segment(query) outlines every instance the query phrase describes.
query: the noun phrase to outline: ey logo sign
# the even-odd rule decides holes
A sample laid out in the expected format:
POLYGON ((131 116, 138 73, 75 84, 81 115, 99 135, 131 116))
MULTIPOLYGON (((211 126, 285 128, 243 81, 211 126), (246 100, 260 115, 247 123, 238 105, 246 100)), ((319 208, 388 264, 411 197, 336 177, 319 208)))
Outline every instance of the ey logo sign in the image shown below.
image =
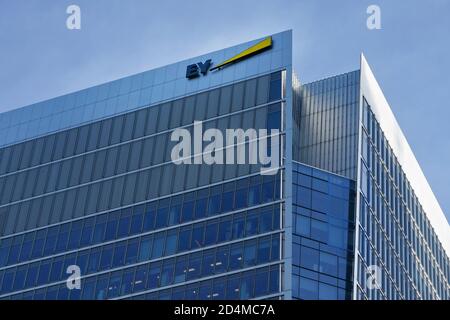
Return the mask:
POLYGON ((249 48, 226 60, 211 68, 212 64, 211 59, 206 60, 204 63, 200 62, 196 64, 192 64, 187 66, 186 73, 186 79, 193 79, 199 77, 201 73, 204 77, 209 71, 220 70, 225 67, 243 60, 268 49, 272 47, 272 37, 268 37, 249 48))

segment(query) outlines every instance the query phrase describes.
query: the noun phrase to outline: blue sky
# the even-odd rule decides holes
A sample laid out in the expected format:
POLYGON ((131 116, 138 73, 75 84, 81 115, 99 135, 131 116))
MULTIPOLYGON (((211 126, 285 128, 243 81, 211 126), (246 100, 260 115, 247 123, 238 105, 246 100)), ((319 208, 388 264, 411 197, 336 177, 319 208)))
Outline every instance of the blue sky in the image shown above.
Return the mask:
POLYGON ((450 47, 448 39, 450 28, 450 0, 402 0, 392 1, 370 0, 305 0, 275 1, 257 0, 235 1, 193 0, 189 1, 109 0, 0 0, 0 112, 5 111, 135 73, 288 29, 294 29, 294 67, 303 83, 357 69, 360 52, 364 52, 407 138, 445 213, 450 221, 450 143, 447 120, 450 116, 450 47), (66 8, 72 4, 80 5, 82 17, 81 31, 71 31, 66 28, 66 8), (380 5, 382 29, 369 31, 366 26, 367 7, 372 4, 380 5))

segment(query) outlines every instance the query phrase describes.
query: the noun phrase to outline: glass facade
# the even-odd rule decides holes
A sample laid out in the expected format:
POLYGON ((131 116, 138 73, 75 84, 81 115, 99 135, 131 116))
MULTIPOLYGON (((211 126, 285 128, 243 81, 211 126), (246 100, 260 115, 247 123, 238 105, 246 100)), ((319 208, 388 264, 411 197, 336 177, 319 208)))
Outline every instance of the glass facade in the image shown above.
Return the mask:
POLYGON ((337 300, 350 299, 352 294, 352 273, 354 250, 355 209, 355 185, 354 181, 344 177, 295 162, 293 168, 293 271, 292 278, 293 298, 308 300, 316 299, 331 300, 337 300))
MULTIPOLYGON (((350 200, 353 205, 359 204, 354 212, 357 222, 355 227, 355 218, 349 218, 349 239, 356 238, 348 243, 352 245, 348 252, 353 257, 347 262, 355 264, 345 279, 353 284, 353 299, 450 299, 449 258, 418 198, 380 126, 361 90, 361 70, 307 84, 294 86, 294 136, 293 159, 306 164, 346 176, 354 186, 350 200)), ((320 299, 320 255, 316 250, 313 256, 303 257, 315 261, 314 277, 306 277, 299 274, 293 276, 293 298, 320 299)), ((295 168, 294 164, 293 212, 300 201, 304 203, 302 207, 314 212, 310 207, 314 202, 310 200, 310 186, 302 186, 300 193, 295 183, 295 168)), ((294 221, 294 234, 293 257, 299 256, 300 263, 307 263, 302 258, 302 249, 295 249, 295 238, 298 227, 303 227, 307 235, 312 235, 312 225, 309 219, 302 218, 307 227, 294 221)), ((330 297, 336 298, 336 289, 330 297)), ((294 264, 293 271, 298 271, 294 264)), ((322 205, 324 201, 315 203, 322 205)))
POLYGON ((281 73, 276 73, 196 95, 107 119, 84 126, 64 131, 1 149, 0 180, 0 232, 5 235, 24 231, 107 210, 209 184, 258 172, 260 168, 256 165, 229 166, 221 165, 203 167, 199 170, 200 165, 186 166, 177 166, 171 162, 171 151, 175 144, 169 138, 175 128, 182 127, 192 132, 194 120, 203 122, 204 128, 234 129, 263 128, 280 128, 281 100, 281 73), (173 177, 173 179, 161 179, 161 177, 173 177), (276 87, 280 93, 275 94, 276 87))
MULTIPOLYGON (((368 102, 364 65, 358 70, 300 86, 292 71, 292 32, 286 31, 272 36, 273 44, 271 48, 220 70, 212 71, 190 80, 185 78, 187 65, 210 59, 216 64, 255 44, 257 40, 69 94, 0 115, 0 299, 70 300, 103 299, 397 299, 450 299, 450 265, 443 241, 403 168, 368 102), (228 129, 278 129, 281 137, 275 145, 280 151, 276 175, 261 175, 262 163, 251 163, 250 137, 241 142, 246 152, 244 163, 224 164, 205 164, 203 158, 212 140, 201 139, 200 151, 188 156, 192 163, 174 164, 172 153, 177 143, 170 138, 175 129, 183 129, 195 137, 195 121, 202 121, 202 130, 217 129, 223 133, 228 129), (69 266, 78 266, 81 277, 81 289, 68 289, 69 266), (381 272, 374 289, 371 276, 374 267, 381 272)), ((272 154, 274 137, 269 137, 266 151, 272 154)), ((267 136, 256 136, 257 143, 267 136)), ((233 140, 233 148, 240 142, 233 140)))
POLYGON ((189 164, 175 165, 171 160, 171 151, 176 144, 169 138, 174 129, 183 128, 193 132, 193 121, 203 121, 204 128, 235 129, 282 129, 282 72, 276 72, 113 117, 6 147, 1 149, 0 182, 1 189, 0 210, 0 298, 5 299, 114 299, 122 298, 185 299, 242 299, 281 294, 282 250, 282 217, 281 174, 264 176, 259 173, 260 164, 224 165, 189 164), (68 290, 66 282, 68 275, 65 270, 73 264, 81 269, 82 290, 68 290))
POLYGON ((359 185, 360 205, 358 226, 359 230, 357 293, 357 299, 450 299, 450 261, 406 176, 369 105, 364 98, 363 105, 361 148, 361 169, 359 185), (371 280, 367 278, 369 266, 376 266, 379 271, 378 280, 374 289, 368 289, 366 282, 371 280))
POLYGON ((351 178, 356 181, 357 171, 358 119, 359 114, 360 74, 359 70, 295 87, 294 88, 293 103, 294 107, 293 118, 294 122, 293 139, 294 144, 293 153, 293 159, 297 161, 351 178))

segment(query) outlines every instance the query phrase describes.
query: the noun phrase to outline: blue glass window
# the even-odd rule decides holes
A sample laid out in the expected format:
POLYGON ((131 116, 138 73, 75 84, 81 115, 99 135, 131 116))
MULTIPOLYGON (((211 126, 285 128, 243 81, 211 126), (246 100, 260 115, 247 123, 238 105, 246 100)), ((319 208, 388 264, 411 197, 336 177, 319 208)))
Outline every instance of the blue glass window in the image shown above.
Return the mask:
POLYGON ((281 89, 282 83, 281 76, 281 72, 278 72, 271 74, 270 88, 269 91, 269 101, 275 101, 281 99, 282 87, 281 89))
POLYGON ((56 300, 57 298, 58 290, 58 286, 55 286, 48 288, 45 299, 48 300, 56 300))
POLYGON ((47 261, 42 262, 39 269, 39 273, 37 283, 38 287, 40 285, 46 284, 48 281, 50 270, 51 265, 50 260, 45 260, 47 261))
MULTIPOLYGON (((108 276, 106 275, 99 278, 98 277, 96 288, 95 299, 99 300, 103 300, 106 299, 107 295, 108 287, 108 276)), ((72 290, 71 292, 80 291, 78 290, 72 290)))
POLYGON ((231 218, 226 218, 220 222, 219 226, 218 243, 223 242, 231 240, 231 218))
POLYGON ((198 199, 196 202, 196 206, 195 215, 196 219, 200 219, 206 216, 207 199, 205 198, 201 199, 198 199))
POLYGON ((118 235, 116 236, 120 237, 118 238, 128 236, 129 234, 131 219, 131 210, 132 209, 128 208, 121 211, 121 217, 119 221, 118 231, 118 235))
POLYGON ((76 253, 71 253, 73 254, 69 254, 64 257, 63 272, 64 274, 67 271, 68 267, 74 265, 76 262, 76 253))
POLYGON ((105 270, 110 268, 111 266, 112 259, 113 255, 113 246, 111 245, 107 246, 105 246, 102 251, 100 263, 100 270, 105 270))
POLYGON ((246 222, 246 236, 249 236, 257 234, 258 230, 258 212, 252 211, 252 213, 250 214, 248 214, 246 222))
POLYGON ((101 249, 99 248, 95 248, 97 249, 92 249, 90 253, 88 267, 88 272, 90 273, 97 272, 98 270, 99 263, 100 259, 101 249))
POLYGON ((312 183, 312 189, 325 193, 328 193, 328 181, 324 181, 319 179, 313 178, 312 183))
POLYGON ((159 282, 161 269, 161 263, 159 262, 155 263, 152 263, 149 269, 149 272, 147 282, 147 288, 150 289, 156 288, 159 286, 159 282))
POLYGON ((44 250, 44 256, 52 254, 54 251, 57 239, 58 229, 59 231, 59 226, 58 226, 48 229, 44 250))
POLYGON ((319 252, 316 250, 306 247, 301 247, 301 257, 300 261, 302 267, 316 271, 320 270, 319 269, 319 252))
POLYGON ((217 241, 218 225, 217 220, 213 220, 215 221, 209 221, 206 227, 205 238, 205 244, 206 246, 211 245, 217 243, 217 241))
POLYGON ((273 199, 274 182, 272 181, 268 181, 270 182, 265 182, 262 187, 262 195, 263 199, 261 200, 265 203, 266 202, 272 201, 273 199))
POLYGON ((166 255, 171 255, 176 253, 177 245, 177 238, 178 232, 175 228, 175 230, 171 230, 169 231, 166 239, 165 254, 166 255))
POLYGON ((330 224, 329 227, 329 244, 343 249, 347 249, 347 245, 349 234, 351 231, 344 228, 341 228, 330 224))
POLYGON ((313 219, 311 221, 311 237, 316 240, 324 242, 328 242, 328 224, 324 222, 313 219))
POLYGON ((138 243, 139 245, 138 239, 134 239, 129 241, 127 247, 126 258, 125 263, 127 264, 131 264, 136 263, 137 259, 138 251, 138 243))
POLYGON ((243 208, 247 206, 247 198, 248 190, 249 189, 245 188, 236 191, 235 208, 238 209, 243 208))
POLYGON ((81 246, 85 246, 91 243, 92 232, 93 230, 94 218, 89 218, 84 221, 84 225, 81 238, 80 244, 81 246))
POLYGON ((311 207, 311 191, 310 189, 298 186, 296 188, 297 197, 296 198, 296 204, 309 208, 311 207))
POLYGON ((9 271, 4 274, 1 287, 1 292, 3 293, 11 291, 13 285, 13 281, 15 273, 15 271, 9 271))
POLYGON ((263 268, 265 269, 259 270, 255 276, 255 295, 256 297, 261 296, 268 294, 269 277, 268 268, 263 268))
POLYGON ((27 269, 27 266, 23 266, 18 268, 17 269, 15 276, 13 288, 14 291, 22 289, 24 286, 27 269))
POLYGON ((249 206, 252 206, 260 204, 261 199, 260 198, 260 185, 258 184, 259 185, 251 186, 249 189, 249 193, 248 198, 249 206))
POLYGON ((156 225, 157 230, 159 228, 165 227, 167 226, 168 214, 168 208, 166 207, 164 208, 159 208, 157 212, 156 225))
POLYGON ((139 253, 139 257, 138 261, 140 262, 148 260, 150 257, 151 256, 152 242, 153 239, 151 235, 143 238, 140 245, 139 253))
POLYGON ((105 241, 116 239, 117 228, 118 224, 118 220, 120 215, 120 211, 117 211, 110 214, 109 215, 106 230, 105 241))
POLYGON ((7 261, 7 265, 16 264, 18 261, 20 250, 20 244, 16 244, 12 246, 10 252, 9 251, 9 256, 7 261))
POLYGON ((300 293, 299 297, 302 299, 307 300, 317 300, 318 298, 318 283, 319 282, 302 277, 300 279, 300 293))
MULTIPOLYGON (((311 188, 312 182, 312 177, 310 176, 299 173, 295 175, 297 175, 297 181, 298 185, 308 188, 311 188)), ((317 180, 316 178, 315 180, 317 180)))
POLYGON ((11 243, 11 238, 10 238, 3 240, 0 244, 0 267, 1 267, 5 266, 7 261, 10 247, 11 243))
POLYGON ((244 267, 253 266, 256 262, 256 240, 250 240, 252 241, 247 241, 244 246, 244 267))
MULTIPOLYGON (((19 260, 20 262, 28 260, 30 258, 32 247, 33 242, 32 242, 34 237, 34 233, 30 233, 25 235, 24 244, 23 242, 22 248, 20 254, 20 258, 19 260)), ((1 257, 0 259, 1 261, 1 257)), ((1 266, 1 262, 0 264, 1 266)))
POLYGON ((161 273, 160 286, 165 286, 169 285, 173 283, 174 267, 174 259, 169 259, 171 260, 165 260, 163 263, 162 271, 161 273))
POLYGON ((83 290, 81 295, 81 299, 86 300, 90 300, 94 299, 94 292, 96 279, 95 278, 91 278, 86 281, 83 286, 83 290))
POLYGON ((190 240, 191 232, 191 226, 189 226, 181 229, 178 240, 178 252, 179 252, 191 249, 190 248, 191 238, 190 240))
POLYGON ((35 285, 37 279, 39 267, 39 263, 35 263, 31 265, 30 265, 28 269, 27 278, 25 283, 25 287, 31 287, 35 285))
POLYGON ((56 258, 53 262, 52 264, 50 276, 50 282, 54 282, 60 280, 62 272, 63 264, 63 258, 56 258))
POLYGON ((156 234, 154 239, 152 253, 152 258, 158 258, 162 256, 164 251, 164 245, 165 235, 163 231, 162 233, 160 233, 156 234))
POLYGON ((69 300, 69 289, 68 289, 66 284, 62 284, 64 285, 60 286, 58 293, 58 300, 69 300))
POLYGON ((243 247, 242 243, 232 244, 230 251, 229 267, 230 268, 228 269, 233 270, 241 268, 243 260, 243 247))
POLYGON ((227 284, 226 299, 229 300, 235 300, 239 299, 240 285, 240 279, 238 275, 236 276, 232 276, 228 279, 227 284))
POLYGON ((145 265, 137 268, 135 276, 133 291, 134 292, 138 292, 144 290, 146 286, 147 275, 148 271, 148 267, 149 266, 145 265))
POLYGON ((258 252, 257 256, 258 260, 258 264, 261 264, 266 263, 270 261, 270 257, 271 241, 270 237, 266 237, 259 240, 258 252))
POLYGON ((261 213, 260 214, 260 223, 259 230, 260 228, 260 233, 264 233, 272 230, 272 209, 270 208, 271 209, 267 209, 261 213))
POLYGON ((219 248, 216 253, 215 269, 215 273, 221 273, 226 271, 227 269, 228 264, 229 248, 227 247, 223 248, 219 248))
POLYGON ((169 221, 169 226, 175 225, 180 223, 181 215, 181 205, 173 205, 170 210, 169 221))
MULTIPOLYGON (((281 128, 281 111, 274 111, 276 112, 272 112, 268 113, 267 118, 267 128, 269 131, 273 129, 277 129, 280 130, 281 128)), ((268 143, 269 151, 270 152, 271 141, 270 140, 276 138, 274 137, 269 137, 267 143, 268 143)))
POLYGON ((309 237, 310 235, 310 218, 305 217, 300 215, 296 215, 296 221, 295 232, 300 235, 302 236, 309 237))
POLYGON ((175 270, 174 283, 177 283, 184 282, 186 279, 187 265, 187 259, 186 257, 182 257, 177 259, 175 270))
POLYGON ((234 196, 234 192, 230 191, 222 194, 222 212, 228 212, 232 210, 233 210, 234 196))
POLYGON ((199 253, 195 253, 190 256, 189 265, 189 267, 187 273, 187 279, 188 281, 199 277, 201 273, 201 254, 199 253))
POLYGON ((86 272, 86 271, 88 259, 89 255, 88 252, 83 252, 79 254, 78 253, 76 265, 78 265, 80 269, 82 275, 83 274, 86 272))
POLYGON ((280 240, 279 235, 275 235, 272 239, 271 258, 272 261, 275 261, 280 259, 280 240))
POLYGON ((192 220, 193 219, 194 211, 194 201, 188 201, 190 202, 186 202, 183 204, 182 221, 180 222, 187 222, 192 220))
POLYGON ((248 299, 252 297, 253 297, 253 293, 254 279, 251 274, 247 274, 243 276, 241 280, 240 293, 240 299, 248 299))
POLYGON ((198 298, 201 300, 207 300, 211 299, 211 286, 209 281, 205 282, 202 282, 199 288, 199 293, 198 298))
POLYGON ((185 292, 185 290, 182 286, 181 288, 177 288, 173 289, 172 293, 171 300, 184 300, 185 292))
POLYGON ((146 211, 144 219, 143 229, 144 231, 148 231, 153 230, 155 221, 155 215, 156 211, 155 210, 154 205, 149 205, 146 209, 146 211))
POLYGON ((113 268, 116 267, 123 266, 124 264, 125 258, 125 254, 126 248, 125 243, 121 243, 115 246, 114 252, 113 263, 113 268))
POLYGON ((217 300, 223 300, 225 297, 225 290, 226 282, 223 280, 218 280, 214 281, 212 297, 212 299, 217 300))
MULTIPOLYGON (((40 289, 39 289, 35 291, 33 298, 35 300, 43 300, 45 299, 45 295, 46 289, 44 288, 40 289)), ((80 291, 78 290, 73 290, 72 292, 76 291, 80 291)))
POLYGON ((200 225, 195 225, 193 229, 191 241, 191 248, 193 249, 202 247, 204 244, 203 240, 204 230, 204 224, 198 224, 200 225))
POLYGON ((333 286, 323 283, 319 283, 319 299, 322 300, 336 300, 337 298, 337 287, 333 286))
POLYGON ((276 230, 280 229, 280 211, 279 207, 275 207, 273 222, 273 230, 276 230))
POLYGON ((214 195, 209 198, 208 210, 208 214, 210 215, 214 215, 220 212, 220 204, 221 200, 220 199, 220 195, 214 195))
POLYGON ((117 271, 111 274, 111 277, 109 281, 108 292, 108 298, 114 298, 118 296, 119 296, 119 292, 120 286, 122 282, 122 269, 121 271, 117 271))
POLYGON ((81 236, 82 228, 82 221, 77 221, 73 223, 72 222, 72 226, 70 234, 68 246, 68 250, 71 250, 77 248, 79 244, 81 236))
POLYGON ((134 268, 133 271, 125 271, 123 274, 121 286, 121 295, 126 295, 131 293, 132 289, 134 274, 134 268))
POLYGON ((243 237, 244 235, 244 229, 245 223, 244 216, 241 214, 237 214, 239 215, 235 215, 233 222, 233 226, 232 230, 233 234, 233 239, 238 239, 243 237))
POLYGON ((337 256, 332 255, 324 252, 320 252, 320 272, 336 277, 338 272, 338 265, 337 256))
POLYGON ((208 276, 214 274, 214 272, 215 256, 214 251, 211 250, 204 254, 202 264, 202 277, 208 276))
POLYGON ((106 227, 106 215, 102 215, 97 217, 96 222, 94 229, 92 243, 94 243, 94 244, 102 242, 104 240, 104 236, 106 227))

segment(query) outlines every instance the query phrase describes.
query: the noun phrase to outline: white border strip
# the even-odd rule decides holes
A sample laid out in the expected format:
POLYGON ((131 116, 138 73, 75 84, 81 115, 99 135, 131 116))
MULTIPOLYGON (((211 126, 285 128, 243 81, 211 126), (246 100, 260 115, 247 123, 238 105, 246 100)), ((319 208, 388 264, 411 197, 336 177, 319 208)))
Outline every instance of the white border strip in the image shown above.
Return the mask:
POLYGON ((430 222, 443 246, 448 256, 450 256, 450 226, 433 192, 400 127, 374 75, 363 54, 361 54, 361 92, 369 104, 379 123, 402 168, 406 175, 430 222))

